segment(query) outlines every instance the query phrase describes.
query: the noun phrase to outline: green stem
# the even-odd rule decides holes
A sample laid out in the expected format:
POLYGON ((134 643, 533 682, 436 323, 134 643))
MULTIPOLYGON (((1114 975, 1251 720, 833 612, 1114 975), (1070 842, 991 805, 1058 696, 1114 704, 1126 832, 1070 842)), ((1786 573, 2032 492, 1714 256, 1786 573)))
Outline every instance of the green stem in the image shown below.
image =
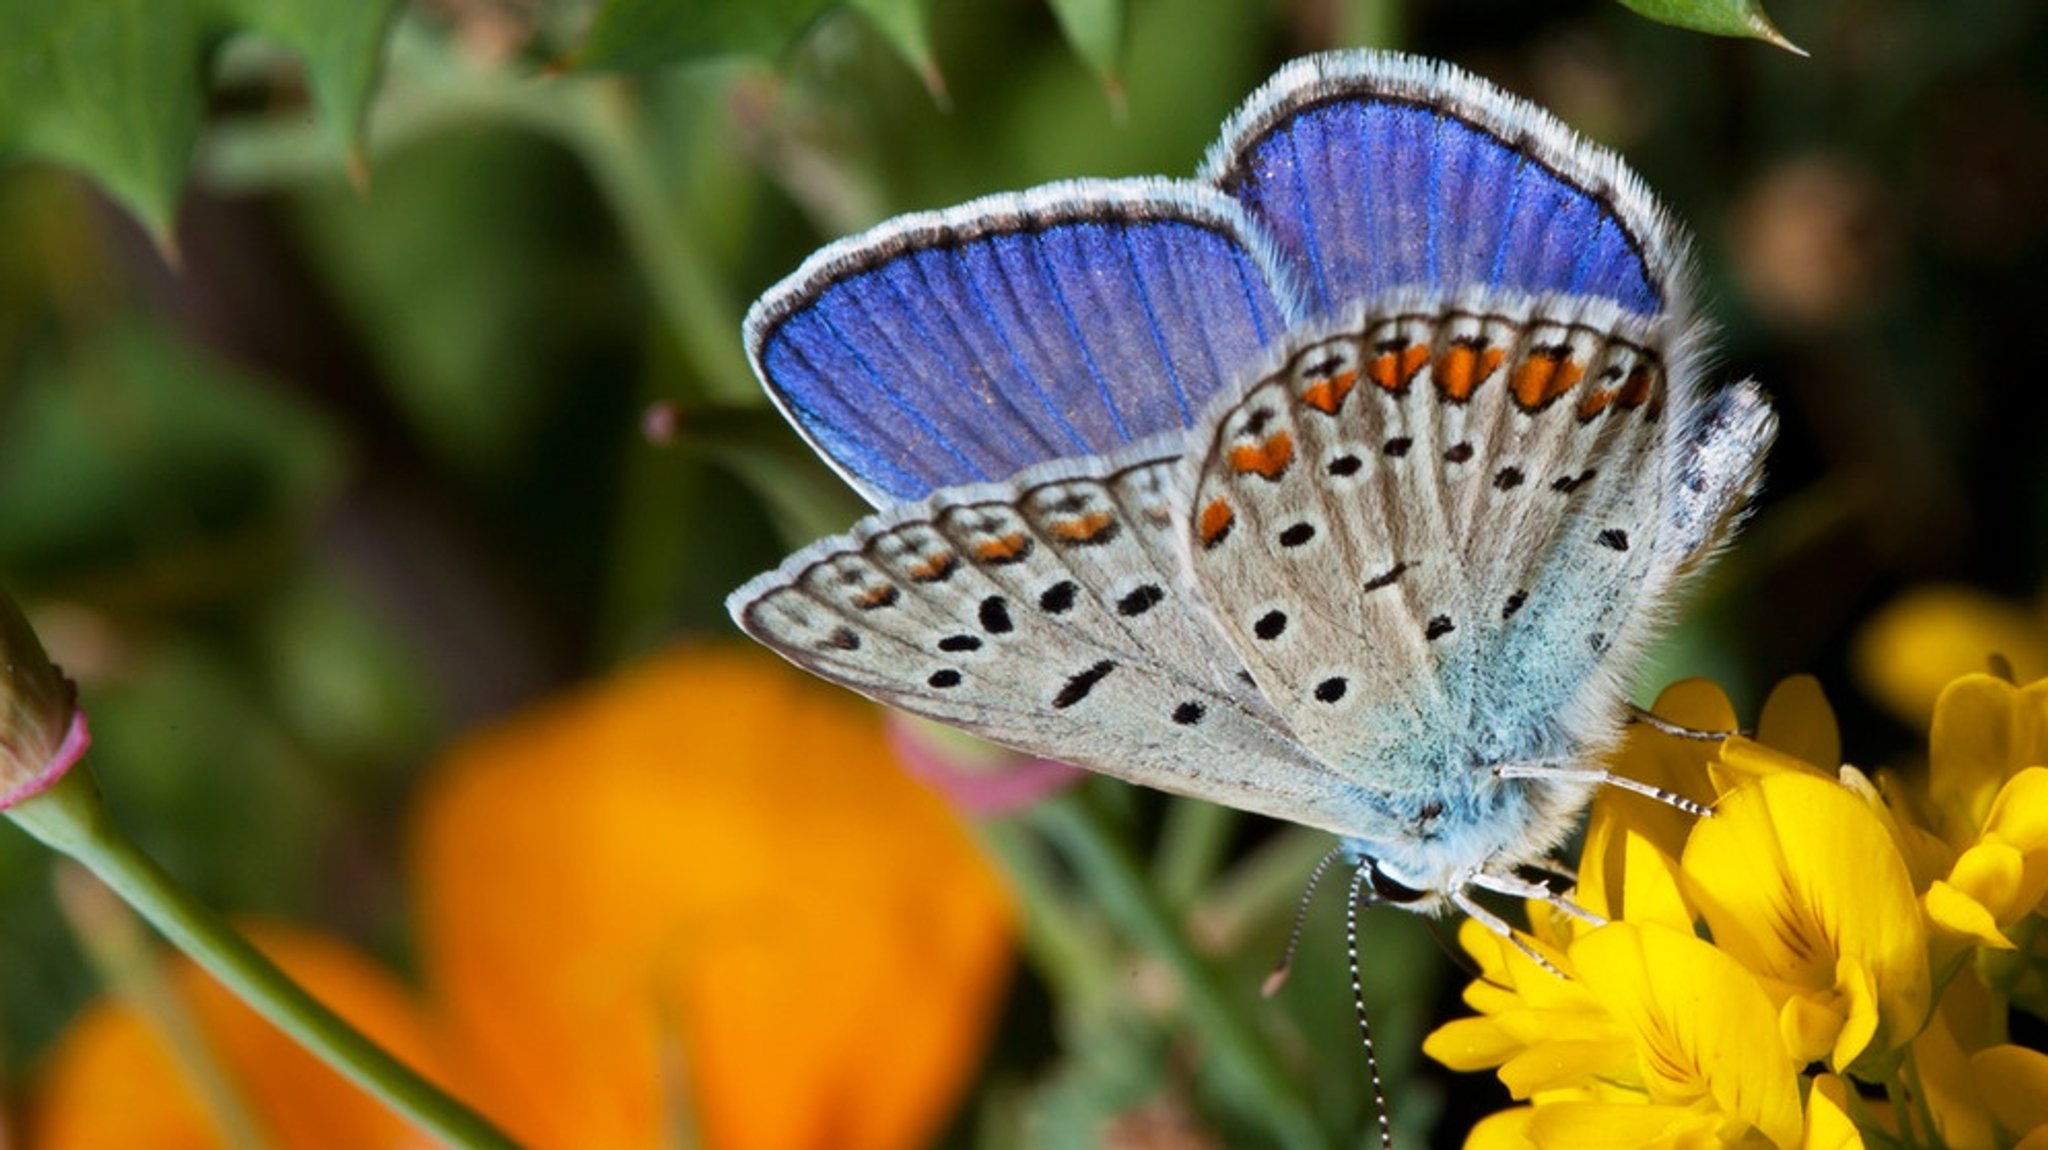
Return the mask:
POLYGON ((199 1023, 158 961, 160 952, 128 908, 108 888, 80 866, 64 862, 54 874, 59 907, 105 988, 139 1014, 167 1047, 215 1125, 227 1150, 270 1150, 272 1143, 245 1095, 221 1061, 199 1023))
POLYGON ((517 1145, 480 1116, 435 1087, 318 1001, 183 889, 119 830, 107 811, 83 761, 54 786, 6 813, 45 845, 80 862, 198 964, 274 1025, 428 1134, 456 1147, 511 1150, 517 1145))
POLYGON ((1073 788, 1032 808, 1033 823, 1059 844, 1106 911, 1122 928, 1171 966, 1182 986, 1190 1022, 1204 1037, 1225 1083, 1242 1096, 1247 1111, 1268 1121, 1280 1145, 1305 1150, 1329 1145, 1295 1079, 1288 1073, 1238 995, 1230 994, 1215 971, 1195 950, 1170 909, 1148 883, 1142 867, 1124 843, 1109 833, 1102 817, 1081 788, 1073 788))

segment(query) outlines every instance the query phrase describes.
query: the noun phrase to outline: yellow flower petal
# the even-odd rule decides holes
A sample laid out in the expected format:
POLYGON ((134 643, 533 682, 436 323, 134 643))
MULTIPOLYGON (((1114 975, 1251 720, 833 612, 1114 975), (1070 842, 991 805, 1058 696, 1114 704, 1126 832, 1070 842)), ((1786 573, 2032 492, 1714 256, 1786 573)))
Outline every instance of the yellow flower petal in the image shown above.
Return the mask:
POLYGON ((1996 1150, 1997 1140, 1993 1121, 1980 1093, 1980 1080, 1970 1065, 1969 1052, 2002 1040, 2004 1008, 1967 967, 1950 982, 1924 1030, 1912 1041, 1911 1054, 1925 1106, 1931 1115, 1942 1146, 1952 1150, 1996 1150))
MULTIPOLYGON (((40 1076, 27 1143, 41 1150, 96 1150, 113 1147, 209 1147, 223 1144, 221 1132, 168 1047, 144 1018, 125 1005, 104 1000, 87 1009, 57 1041, 40 1076)), ((172 961, 170 981, 264 1132, 279 1150, 318 1150, 329 1147, 398 1148, 420 1145, 413 1128, 254 1014, 193 964, 181 958, 172 961)), ((438 1077, 439 1065, 408 995, 387 972, 341 942, 283 926, 261 925, 247 931, 259 948, 331 1007, 403 1060, 438 1077)))
POLYGON ((1881 610, 1859 635, 1851 657, 1867 691, 1905 721, 1917 727, 1925 726, 1945 685, 1961 676, 1985 671, 1990 655, 2005 655, 2022 681, 2048 674, 2048 629, 2036 613, 1966 588, 1935 586, 1909 591, 1881 610))
POLYGON ((1804 995, 1794 994, 1785 999, 1780 1008, 1778 1020, 1778 1030, 1785 1049, 1794 1061, 1804 1064, 1824 1059, 1830 1055, 1842 1033, 1845 1021, 1844 1013, 1831 1002, 1823 1002, 1804 995))
POLYGON ((752 650, 674 651, 475 736, 441 763, 412 828, 420 957, 478 1088, 519 1138, 538 1147, 649 1147, 679 1122, 696 1126, 707 1146, 764 1148, 902 1148, 928 1139, 975 1068, 1010 964, 1010 915, 1003 892, 948 809, 893 765, 875 709, 752 650))
POLYGON ((1816 1078, 1809 1094, 1806 1115, 1806 1126, 1800 1150, 1863 1150, 1864 1140, 1848 1115, 1848 1088, 1846 1082, 1836 1075, 1824 1074, 1816 1078))
POLYGON ((1971 1068, 1978 1077, 1980 1091, 1999 1126, 2013 1137, 2030 1134, 2038 1128, 2048 1127, 2048 1054, 2007 1043, 1977 1052, 1970 1057, 1971 1068))
POLYGON ((1708 1150, 1724 1145, 1718 1117, 1682 1107, 1665 1105, 1588 1102, 1567 1102, 1537 1107, 1525 1130, 1530 1143, 1542 1150, 1708 1150))
POLYGON ((1809 762, 1791 753, 1746 737, 1736 736, 1724 741, 1717 759, 1710 765, 1709 770, 1718 794, 1725 795, 1755 780, 1781 773, 1792 773, 1832 779, 1837 765, 1809 762))
POLYGON ((1947 881, 1957 892, 1986 908, 1998 922, 2009 922, 2031 908, 2031 902, 2015 906, 2025 882, 2026 859, 2021 851, 1990 834, 1958 857, 1947 881))
POLYGON ((1942 824, 1935 829, 1959 849, 1972 841, 1983 826, 1995 796, 2008 779, 2028 767, 2048 765, 2048 680, 2022 688, 1990 675, 1976 674, 1959 677, 1943 691, 1936 705, 1930 740, 1929 790, 1942 824))
POLYGON ((2048 851, 2048 767, 2035 766, 2019 771, 2004 783, 1993 801, 1982 828, 1983 835, 1994 835, 2028 855, 2048 851))
MULTIPOLYGON (((1844 1012, 1852 1005, 1840 996, 1841 959, 1852 958, 1872 985, 1870 1005, 1879 1015, 1873 1032, 1887 1051, 1910 1038, 1924 1020, 1931 996, 1925 933, 1908 871, 1888 831, 1861 799, 1831 781, 1800 773, 1779 773, 1764 778, 1725 797, 1714 818, 1701 824, 1690 839, 1682 862, 1696 906, 1700 907, 1717 945, 1782 994, 1799 993, 1844 1012)), ((1817 1029, 1803 1020, 1792 1032, 1811 1035, 1817 1029)))
POLYGON ((1810 764, 1830 769, 1841 762, 1841 742, 1834 713, 1817 679, 1808 674, 1785 678, 1772 690, 1763 707, 1756 728, 1756 741, 1810 764))
POLYGON ((1625 1079, 1629 1077, 1635 1050, 1629 1039, 1616 1028, 1613 1038, 1606 1040, 1551 1039, 1533 1046, 1501 1065, 1497 1075, 1514 1098, 1526 1099, 1542 1092, 1587 1085, 1597 1080, 1625 1079))
POLYGON ((1624 918, 1639 923, 1653 922, 1689 931, 1694 916, 1684 897, 1676 854, 1668 853, 1641 824, 1631 823, 1612 797, 1626 793, 1610 787, 1596 797, 1588 822, 1579 868, 1579 886, 1576 897, 1587 909, 1608 918, 1624 918))
POLYGON ((1480 1017, 1453 1019, 1439 1027, 1424 1039, 1422 1053, 1455 1071, 1470 1072, 1494 1068, 1504 1063, 1522 1048, 1522 1042, 1491 1019, 1480 1017))
POLYGON ((1991 910, 1944 880, 1936 880, 1922 897, 1923 912, 1930 924, 1960 943, 1943 943, 1939 950, 1944 959, 1953 957, 1969 945, 2011 950, 2014 945, 1999 929, 1997 917, 1991 910))
POLYGON ((1724 1114, 1755 1127, 1780 1148, 1796 1144, 1802 1125, 1795 1069, 1776 1037, 1774 1008, 1749 973, 1714 946, 1692 936, 1659 927, 1615 923, 1580 938, 1571 951, 1580 977, 1603 1003, 1630 1026, 1636 1044, 1641 1078, 1653 1101, 1685 1105, 1710 1097, 1724 1114))
POLYGON ((1463 1150, 1535 1150, 1535 1144, 1528 1138, 1528 1128, 1535 1112, 1534 1107, 1518 1106, 1491 1114, 1476 1124, 1467 1135, 1463 1150))

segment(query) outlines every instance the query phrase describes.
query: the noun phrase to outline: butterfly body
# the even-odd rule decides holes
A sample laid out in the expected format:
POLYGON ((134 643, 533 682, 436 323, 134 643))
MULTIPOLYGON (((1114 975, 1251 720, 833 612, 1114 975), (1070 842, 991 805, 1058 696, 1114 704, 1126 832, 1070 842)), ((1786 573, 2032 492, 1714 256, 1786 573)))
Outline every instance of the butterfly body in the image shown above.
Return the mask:
POLYGON ((1325 829, 1422 910, 1544 858, 1569 831, 1624 720, 1626 681, 1682 584, 1724 538, 1757 483, 1773 416, 1751 384, 1702 396, 1678 234, 1630 172, 1542 113, 1464 74, 1404 58, 1352 52, 1288 66, 1229 122, 1199 181, 1074 182, 899 221, 825 250, 759 303, 747 324, 750 352, 772 395, 811 442, 881 509, 846 535, 812 545, 732 595, 740 626, 797 663, 876 698, 1026 750, 1141 783, 1325 829))

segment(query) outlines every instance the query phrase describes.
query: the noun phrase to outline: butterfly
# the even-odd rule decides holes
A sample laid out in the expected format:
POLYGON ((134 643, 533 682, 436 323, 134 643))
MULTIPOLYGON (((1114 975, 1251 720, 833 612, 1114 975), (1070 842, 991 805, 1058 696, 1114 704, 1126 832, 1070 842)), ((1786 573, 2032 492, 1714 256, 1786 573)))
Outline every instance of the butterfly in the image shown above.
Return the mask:
POLYGON ((1776 421, 1754 383, 1706 391, 1683 233, 1632 171, 1540 109, 1458 69, 1408 56, 1354 50, 1288 63, 1230 117, 1194 179, 1078 180, 895 219, 820 251, 758 301, 744 323, 748 354, 774 402, 816 450, 879 509, 844 535, 817 542, 735 591, 727 605, 744 631, 800 666, 877 700, 1042 757, 1331 832, 1355 869, 1354 894, 1430 912, 1456 907, 1513 937, 1473 893, 1556 897, 1525 875, 1562 843, 1597 785, 1618 782, 1599 765, 1629 719, 1628 684, 1685 583, 1721 548, 1755 492, 1776 421))

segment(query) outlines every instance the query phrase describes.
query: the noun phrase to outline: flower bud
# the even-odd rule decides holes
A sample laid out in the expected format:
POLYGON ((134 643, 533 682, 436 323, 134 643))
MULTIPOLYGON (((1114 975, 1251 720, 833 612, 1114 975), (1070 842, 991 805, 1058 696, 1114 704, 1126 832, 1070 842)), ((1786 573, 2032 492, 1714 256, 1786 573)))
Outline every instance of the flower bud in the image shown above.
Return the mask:
POLYGON ((90 741, 83 711, 76 706, 75 686, 51 663, 26 618, 11 598, 0 592, 0 811, 9 809, 55 783, 83 754, 90 741))

